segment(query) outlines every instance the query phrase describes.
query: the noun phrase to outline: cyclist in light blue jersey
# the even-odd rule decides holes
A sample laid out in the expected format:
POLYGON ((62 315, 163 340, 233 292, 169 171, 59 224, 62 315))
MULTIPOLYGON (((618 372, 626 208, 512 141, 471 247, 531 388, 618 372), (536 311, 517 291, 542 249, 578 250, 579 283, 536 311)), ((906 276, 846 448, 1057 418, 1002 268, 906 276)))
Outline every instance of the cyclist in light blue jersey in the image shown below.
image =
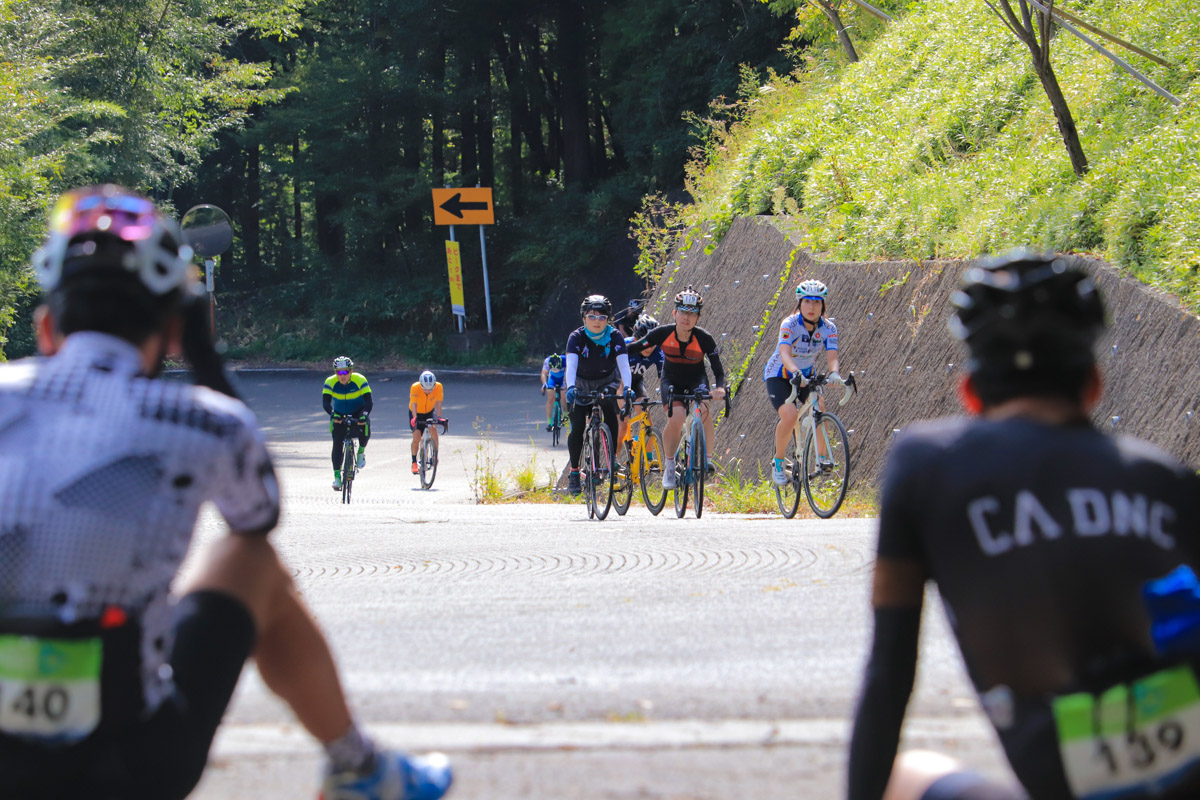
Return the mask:
POLYGON ((552 411, 555 391, 563 388, 566 374, 566 362, 564 356, 558 353, 553 353, 544 360, 541 372, 541 393, 546 396, 546 430, 550 431, 552 427, 552 411))
POLYGON ((819 280, 804 280, 796 288, 797 304, 796 311, 781 323, 777 347, 764 369, 763 375, 769 399, 779 416, 775 432, 775 448, 771 479, 778 485, 786 485, 787 479, 784 469, 784 455, 788 440, 797 422, 799 409, 787 400, 795 384, 802 403, 808 393, 807 380, 813 375, 815 362, 819 353, 824 352, 830 381, 841 382, 838 372, 838 332, 831 319, 825 317, 828 288, 819 280))

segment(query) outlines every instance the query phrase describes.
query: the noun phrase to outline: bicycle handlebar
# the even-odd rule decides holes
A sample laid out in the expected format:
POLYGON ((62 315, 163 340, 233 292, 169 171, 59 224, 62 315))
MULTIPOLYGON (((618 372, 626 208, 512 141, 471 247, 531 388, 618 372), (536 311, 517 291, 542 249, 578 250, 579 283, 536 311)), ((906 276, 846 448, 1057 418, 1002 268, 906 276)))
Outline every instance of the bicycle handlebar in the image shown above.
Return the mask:
MULTIPOLYGON (((792 382, 793 390, 787 400, 798 404, 798 390, 803 385, 816 389, 826 386, 837 385, 829 383, 827 374, 815 373, 812 378, 806 380, 804 384, 795 384, 795 376, 788 382, 792 382)), ((858 391, 854 375, 852 374, 841 382, 845 389, 843 397, 839 400, 838 405, 842 407, 858 391)))

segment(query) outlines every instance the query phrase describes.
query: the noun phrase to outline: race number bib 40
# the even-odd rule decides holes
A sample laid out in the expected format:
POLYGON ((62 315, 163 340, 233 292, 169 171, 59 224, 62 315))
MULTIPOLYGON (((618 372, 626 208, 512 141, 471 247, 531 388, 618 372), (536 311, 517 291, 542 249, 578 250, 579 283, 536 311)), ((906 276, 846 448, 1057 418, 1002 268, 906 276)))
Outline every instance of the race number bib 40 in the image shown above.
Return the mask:
POLYGON ((1189 667, 1182 666, 1154 673, 1130 684, 1117 685, 1099 695, 1080 693, 1059 697, 1053 703, 1061 757, 1071 789, 1079 800, 1098 800, 1118 796, 1130 788, 1158 784, 1169 784, 1174 776, 1200 761, 1200 694, 1195 675, 1189 667))
POLYGON ((0 732, 13 736, 64 743, 80 740, 90 734, 99 724, 101 714, 100 685, 102 646, 100 638, 57 639, 12 635, 0 635, 0 732))

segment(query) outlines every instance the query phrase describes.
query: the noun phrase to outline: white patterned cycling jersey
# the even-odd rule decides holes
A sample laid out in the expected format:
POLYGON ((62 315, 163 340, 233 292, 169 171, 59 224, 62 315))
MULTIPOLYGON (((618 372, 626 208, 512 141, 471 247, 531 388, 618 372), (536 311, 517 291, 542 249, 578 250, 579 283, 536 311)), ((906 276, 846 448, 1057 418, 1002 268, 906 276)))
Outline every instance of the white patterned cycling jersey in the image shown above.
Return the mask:
POLYGON ((93 618, 112 605, 125 609, 141 622, 142 683, 148 711, 156 708, 171 690, 170 671, 163 666, 170 651, 171 606, 169 588, 190 544, 200 506, 211 499, 233 530, 264 533, 275 526, 279 513, 279 495, 272 464, 253 414, 242 402, 191 384, 141 377, 141 351, 121 339, 92 331, 71 334, 54 357, 28 359, 0 366, 0 613, 71 620, 93 618))
POLYGON ((786 378, 791 377, 779 352, 779 345, 790 345, 793 358, 806 376, 811 375, 815 361, 819 352, 838 349, 838 337, 837 328, 829 318, 821 317, 816 329, 810 334, 804 325, 800 313, 797 312, 785 319, 780 328, 779 335, 774 351, 764 369, 763 376, 764 380, 774 377, 786 378))

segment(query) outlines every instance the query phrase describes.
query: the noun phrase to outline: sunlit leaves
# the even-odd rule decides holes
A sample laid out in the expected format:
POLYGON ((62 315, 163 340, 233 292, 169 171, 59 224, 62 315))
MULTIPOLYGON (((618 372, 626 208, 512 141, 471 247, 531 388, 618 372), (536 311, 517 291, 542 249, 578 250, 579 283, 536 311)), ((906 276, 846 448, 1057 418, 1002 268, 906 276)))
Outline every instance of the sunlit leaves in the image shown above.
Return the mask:
POLYGON ((1200 69, 1200 9, 1184 0, 1131 4, 1115 0, 1094 0, 1085 11, 1089 20, 1173 61, 1171 70, 1131 55, 1128 59, 1185 100, 1180 108, 1172 107, 1077 40, 1063 34, 1056 43, 1055 67, 1093 167, 1083 180, 1073 175, 1049 106, 1023 51, 981 4, 920 3, 866 48, 863 62, 830 76, 819 57, 808 58, 791 77, 771 82, 772 91, 748 101, 748 116, 704 149, 705 160, 689 168, 690 189, 699 202, 690 222, 711 222, 719 232, 736 216, 774 212, 779 191, 798 202, 813 245, 839 258, 967 256, 1020 244, 1094 252, 1185 298, 1193 308, 1200 308, 1200 189, 1200 92, 1195 81, 1200 69))

